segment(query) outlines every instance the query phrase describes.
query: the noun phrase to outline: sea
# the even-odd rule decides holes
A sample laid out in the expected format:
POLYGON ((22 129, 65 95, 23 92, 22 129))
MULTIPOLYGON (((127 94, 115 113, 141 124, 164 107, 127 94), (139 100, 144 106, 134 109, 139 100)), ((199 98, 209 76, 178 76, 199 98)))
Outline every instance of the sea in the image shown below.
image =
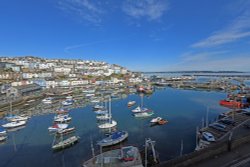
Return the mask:
MULTIPOLYGON (((129 131, 129 138, 118 146, 123 146, 132 145, 142 149, 145 144, 145 139, 150 138, 156 142, 155 147, 159 155, 160 161, 165 161, 180 156, 182 140, 183 142, 183 154, 187 154, 195 150, 196 142, 196 128, 202 126, 202 120, 206 120, 206 115, 207 111, 209 123, 215 121, 220 113, 225 112, 230 110, 219 105, 219 100, 226 98, 227 94, 223 92, 187 90, 168 88, 156 88, 155 92, 151 95, 147 96, 143 96, 136 94, 131 94, 126 96, 121 99, 113 99, 111 103, 112 118, 118 123, 117 128, 119 130, 129 131), (154 115, 149 118, 141 119, 135 118, 132 114, 131 110, 141 104, 143 100, 143 106, 148 108, 154 111, 154 115), (169 121, 167 124, 159 126, 151 126, 149 121, 153 118, 159 116, 169 121), (129 100, 135 100, 137 104, 130 108, 126 107, 129 100)), ((15 167, 19 166, 24 167, 42 167, 46 166, 53 167, 80 167, 83 161, 87 160, 92 157, 91 144, 93 142, 94 153, 97 154, 100 152, 100 148, 95 143, 107 135, 98 128, 98 123, 96 119, 96 115, 92 110, 93 105, 89 105, 70 109, 69 115, 73 118, 69 125, 76 128, 75 135, 80 137, 79 142, 70 148, 55 153, 51 148, 54 139, 54 135, 48 132, 48 127, 52 125, 54 114, 49 114, 34 116, 30 118, 25 127, 16 131, 8 132, 8 138, 6 142, 0 144, 0 167, 15 167)), ((5 120, 1 120, 0 123, 3 124, 5 120)))

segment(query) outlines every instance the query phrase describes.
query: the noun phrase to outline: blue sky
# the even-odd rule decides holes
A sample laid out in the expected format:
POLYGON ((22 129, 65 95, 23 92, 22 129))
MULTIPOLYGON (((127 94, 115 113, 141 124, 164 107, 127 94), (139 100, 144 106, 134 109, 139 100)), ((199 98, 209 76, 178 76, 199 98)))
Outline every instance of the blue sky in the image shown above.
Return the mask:
POLYGON ((105 61, 109 63, 115 63, 136 71, 163 71, 196 70, 227 70, 250 71, 250 2, 246 0, 156 0, 43 0, 39 1, 29 0, 2 0, 0 3, 0 56, 21 56, 30 55, 48 58, 69 58, 105 61))

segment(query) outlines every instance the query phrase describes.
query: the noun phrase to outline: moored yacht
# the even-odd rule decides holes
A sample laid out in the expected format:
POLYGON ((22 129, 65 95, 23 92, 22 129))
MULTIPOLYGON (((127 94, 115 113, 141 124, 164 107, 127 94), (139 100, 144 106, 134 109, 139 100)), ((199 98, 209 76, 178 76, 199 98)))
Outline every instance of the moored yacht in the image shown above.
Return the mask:
POLYGON ((128 132, 124 131, 117 131, 112 133, 108 136, 110 137, 105 138, 98 142, 97 143, 98 145, 103 147, 108 146, 114 145, 119 143, 125 140, 128 136, 128 132))
POLYGON ((14 128, 25 125, 26 123, 26 121, 17 121, 13 122, 10 122, 3 125, 2 126, 2 127, 7 128, 14 128))

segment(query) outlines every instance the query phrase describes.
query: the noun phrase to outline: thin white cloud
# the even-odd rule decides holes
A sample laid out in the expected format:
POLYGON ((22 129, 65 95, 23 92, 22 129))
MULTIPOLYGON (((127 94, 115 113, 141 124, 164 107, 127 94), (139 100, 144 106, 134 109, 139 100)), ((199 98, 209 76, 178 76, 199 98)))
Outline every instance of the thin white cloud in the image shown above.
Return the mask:
POLYGON ((104 13, 104 12, 101 8, 101 7, 100 3, 93 3, 93 1, 85 0, 59 0, 58 3, 58 7, 62 10, 66 12, 74 15, 79 17, 84 21, 97 25, 99 25, 102 21, 102 16, 104 13))
POLYGON ((102 40, 100 40, 89 42, 79 44, 67 46, 64 48, 64 52, 69 53, 73 50, 86 47, 94 45, 96 45, 110 42, 119 41, 123 40, 129 37, 128 35, 126 38, 117 38, 102 40))
POLYGON ((148 19, 149 21, 158 20, 162 17, 165 12, 169 9, 169 5, 167 1, 165 0, 126 0, 123 5, 122 9, 125 13, 133 18, 137 19, 144 18, 148 19))
POLYGON ((250 71, 250 65, 249 67, 250 59, 250 54, 246 54, 234 55, 231 54, 227 51, 210 51, 212 52, 206 51, 208 52, 188 53, 184 54, 181 58, 181 62, 170 66, 165 70, 170 70, 174 71, 179 70, 226 70, 247 71, 250 71))
POLYGON ((212 33, 211 36, 207 37, 207 38, 196 43, 191 46, 194 48, 205 48, 214 47, 229 43, 237 41, 243 38, 249 37, 250 35, 250 5, 249 5, 244 8, 244 13, 239 16, 229 25, 223 29, 212 33))

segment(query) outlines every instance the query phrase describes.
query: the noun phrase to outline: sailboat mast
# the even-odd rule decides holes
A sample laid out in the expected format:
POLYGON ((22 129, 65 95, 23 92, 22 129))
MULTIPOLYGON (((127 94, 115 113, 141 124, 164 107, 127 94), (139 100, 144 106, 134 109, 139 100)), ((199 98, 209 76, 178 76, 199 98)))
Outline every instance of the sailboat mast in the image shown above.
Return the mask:
POLYGON ((206 127, 208 127, 208 117, 209 107, 207 105, 206 118, 206 127))
POLYGON ((93 143, 92 136, 91 138, 91 145, 92 155, 94 159, 95 157, 95 153, 93 143))
POLYGON ((143 106, 143 95, 141 95, 141 109, 143 106))
POLYGON ((145 167, 147 167, 147 150, 148 144, 147 139, 145 139, 145 167))
POLYGON ((12 100, 10 98, 10 108, 11 116, 13 114, 12 111, 12 100))
POLYGON ((199 135, 198 137, 199 133, 198 130, 199 132, 198 128, 199 130, 199 127, 196 127, 196 149, 198 147, 199 141, 199 135))
POLYGON ((181 140, 181 145, 180 156, 184 155, 183 154, 183 140, 181 140))
MULTIPOLYGON (((112 120, 111 109, 111 96, 109 99, 109 123, 112 124, 112 120)), ((109 134, 111 134, 111 126, 109 129, 109 134)))

